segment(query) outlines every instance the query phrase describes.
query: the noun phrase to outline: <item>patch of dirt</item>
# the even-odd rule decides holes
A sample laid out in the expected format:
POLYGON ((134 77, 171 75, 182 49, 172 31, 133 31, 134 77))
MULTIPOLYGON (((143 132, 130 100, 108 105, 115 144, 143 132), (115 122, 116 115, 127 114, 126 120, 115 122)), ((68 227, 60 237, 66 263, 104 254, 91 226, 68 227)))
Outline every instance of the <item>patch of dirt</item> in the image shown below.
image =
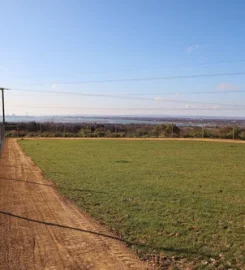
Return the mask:
POLYGON ((61 197, 52 184, 44 178, 40 169, 35 165, 31 159, 24 154, 15 139, 6 139, 4 148, 0 162, 0 269, 38 269, 69 269, 73 270, 78 269, 120 270, 129 269, 151 269, 150 265, 141 261, 115 236, 86 214, 79 211, 75 205, 61 197))

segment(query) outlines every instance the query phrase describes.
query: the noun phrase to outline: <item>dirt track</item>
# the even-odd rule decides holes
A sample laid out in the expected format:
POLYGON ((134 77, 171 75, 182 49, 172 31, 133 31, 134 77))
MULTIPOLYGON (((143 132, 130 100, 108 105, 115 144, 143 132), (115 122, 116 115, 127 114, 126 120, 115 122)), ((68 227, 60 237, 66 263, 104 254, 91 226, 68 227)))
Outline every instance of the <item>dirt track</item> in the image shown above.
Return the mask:
POLYGON ((117 239, 113 239, 113 235, 87 215, 81 212, 71 203, 63 199, 54 188, 51 183, 44 179, 40 170, 21 150, 16 140, 12 139, 6 140, 2 157, 0 161, 0 268, 5 270, 9 269, 13 270, 30 269, 103 269, 109 270, 138 269, 148 269, 145 263, 143 263, 135 256, 117 239))
POLYGON ((244 144, 245 142, 244 140, 221 139, 203 138, 118 138, 102 137, 94 138, 96 137, 91 138, 89 137, 83 138, 85 137, 26 137, 25 140, 110 140, 129 141, 189 141, 212 142, 231 143, 237 143, 244 144))

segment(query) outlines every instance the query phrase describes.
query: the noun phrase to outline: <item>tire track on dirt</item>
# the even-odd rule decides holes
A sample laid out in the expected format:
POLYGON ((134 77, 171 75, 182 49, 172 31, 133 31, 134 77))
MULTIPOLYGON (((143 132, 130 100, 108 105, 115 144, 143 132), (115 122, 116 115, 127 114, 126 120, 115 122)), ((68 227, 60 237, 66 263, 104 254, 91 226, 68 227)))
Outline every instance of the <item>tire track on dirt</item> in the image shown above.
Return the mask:
POLYGON ((94 269, 105 270, 144 269, 149 269, 151 268, 139 260, 134 254, 129 251, 125 245, 112 234, 85 213, 81 213, 75 205, 61 197, 51 183, 44 178, 40 169, 21 150, 16 140, 12 139, 6 139, 4 148, 0 162, 0 269, 9 269, 13 270, 30 269, 94 269))

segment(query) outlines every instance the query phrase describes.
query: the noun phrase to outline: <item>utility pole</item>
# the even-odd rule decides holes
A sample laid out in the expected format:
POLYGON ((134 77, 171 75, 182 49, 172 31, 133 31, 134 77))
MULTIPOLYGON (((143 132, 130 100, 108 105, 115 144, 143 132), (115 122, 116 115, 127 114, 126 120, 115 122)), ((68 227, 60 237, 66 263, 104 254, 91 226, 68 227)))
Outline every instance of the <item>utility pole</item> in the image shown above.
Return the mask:
POLYGON ((233 140, 235 140, 235 125, 236 121, 233 121, 233 140))
POLYGON ((202 138, 204 138, 204 129, 203 118, 199 119, 201 120, 202 132, 202 138))
POLYGON ((5 126, 5 110, 4 95, 4 91, 6 90, 10 90, 7 88, 0 87, 0 91, 2 92, 2 109, 3 119, 2 117, 3 121, 3 126, 5 126))

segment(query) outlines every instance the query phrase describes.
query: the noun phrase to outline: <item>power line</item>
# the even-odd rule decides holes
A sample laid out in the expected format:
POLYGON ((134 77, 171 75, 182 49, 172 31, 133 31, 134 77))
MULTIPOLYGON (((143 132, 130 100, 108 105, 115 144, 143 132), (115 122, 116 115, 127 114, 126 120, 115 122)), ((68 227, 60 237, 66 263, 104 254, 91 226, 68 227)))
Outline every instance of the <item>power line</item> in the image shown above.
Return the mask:
MULTIPOLYGON (((140 96, 163 95, 187 95, 206 94, 222 94, 241 93, 245 93, 245 90, 228 90, 224 91, 204 91, 196 92, 198 91, 192 92, 169 92, 145 93, 141 94, 137 93, 115 93, 115 95, 120 96, 140 96)), ((88 93, 74 92, 69 92, 59 91, 61 92, 46 90, 39 90, 23 88, 11 88, 11 90, 23 92, 33 92, 42 93, 59 94, 78 95, 89 95, 88 93)), ((102 94, 106 96, 110 94, 102 94)))
POLYGON ((9 105, 9 107, 23 107, 27 108, 54 109, 64 109, 71 110, 69 109, 75 110, 79 109, 80 110, 138 110, 157 111, 162 111, 160 110, 168 111, 172 111, 178 110, 178 111, 182 110, 189 111, 202 111, 206 110, 210 111, 211 110, 218 111, 237 110, 242 111, 240 110, 245 110, 245 106, 244 108, 134 108, 104 108, 84 107, 73 107, 53 106, 39 106, 21 105, 9 105))
MULTIPOLYGON (((33 90, 29 90, 25 89, 27 90, 18 90, 19 91, 37 92, 42 93, 62 94, 71 95, 78 95, 92 97, 101 97, 105 98, 106 97, 120 99, 139 100, 155 101, 160 102, 168 102, 179 103, 184 104, 182 103, 194 104, 211 105, 215 105, 233 107, 237 107, 244 108, 244 106, 235 104, 229 104, 209 102, 190 101, 182 100, 175 100, 162 98, 156 97, 158 98, 137 97, 130 96, 130 97, 121 95, 117 95, 97 94, 82 93, 74 92, 61 92, 49 91, 33 90)), ((11 89, 13 90, 17 90, 18 89, 11 89)))
POLYGON ((232 73, 224 73, 204 74, 189 75, 169 76, 158 77, 132 78, 113 79, 99 80, 94 80, 80 81, 60 82, 54 83, 58 85, 78 84, 98 83, 106 83, 125 82, 144 81, 166 80, 181 79, 195 78, 210 77, 232 76, 238 76, 245 75, 245 72, 236 72, 232 73))
MULTIPOLYGON (((205 62, 190 64, 176 64, 164 66, 160 66, 140 67, 136 67, 128 68, 130 67, 124 68, 113 68, 113 71, 103 71, 105 70, 101 71, 82 72, 77 72, 72 74, 76 76, 79 75, 99 74, 108 74, 118 72, 137 71, 162 69, 177 68, 188 67, 205 66, 212 65, 229 64, 244 63, 245 61, 245 60, 231 60, 229 61, 210 62, 205 62)), ((31 76, 24 76, 25 78, 31 76)), ((24 75, 20 76, 23 77, 23 76, 24 75)))
MULTIPOLYGON (((181 65, 175 64, 177 65, 161 66, 155 66, 139 68, 126 68, 118 69, 116 70, 125 71, 138 71, 143 70, 160 69, 174 68, 185 67, 192 67, 199 66, 212 65, 227 64, 244 63, 245 61, 245 60, 231 60, 229 61, 224 61, 209 63, 211 62, 205 62, 193 64, 185 64, 181 65)), ((89 72, 87 73, 81 73, 84 74, 101 74, 101 72, 89 72)), ((104 73, 108 73, 110 72, 106 72, 104 73)))
POLYGON ((138 96, 155 95, 188 95, 205 94, 223 94, 240 93, 245 93, 245 90, 229 90, 227 91, 210 91, 192 92, 174 92, 152 93, 140 94, 136 93, 122 94, 117 94, 120 95, 127 95, 138 96))

